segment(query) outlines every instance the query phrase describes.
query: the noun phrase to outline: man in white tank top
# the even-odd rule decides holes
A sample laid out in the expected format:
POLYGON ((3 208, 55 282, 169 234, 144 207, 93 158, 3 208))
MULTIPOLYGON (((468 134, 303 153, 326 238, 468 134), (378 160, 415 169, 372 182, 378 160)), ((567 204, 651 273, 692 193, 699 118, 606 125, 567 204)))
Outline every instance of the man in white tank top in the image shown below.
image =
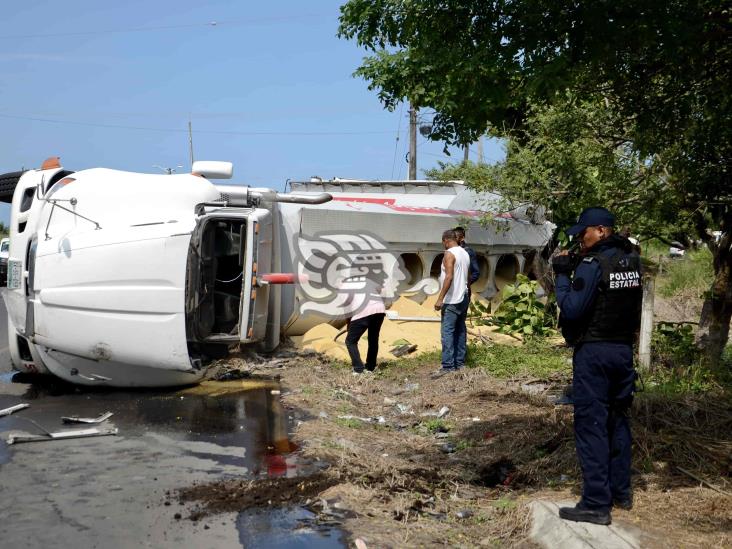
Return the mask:
POLYGON ((457 236, 454 230, 446 230, 442 236, 442 242, 445 249, 439 282, 441 288, 434 308, 441 311, 441 334, 442 350, 441 367, 436 376, 463 368, 465 362, 467 338, 466 320, 469 304, 468 279, 470 260, 468 253, 458 244, 457 236))

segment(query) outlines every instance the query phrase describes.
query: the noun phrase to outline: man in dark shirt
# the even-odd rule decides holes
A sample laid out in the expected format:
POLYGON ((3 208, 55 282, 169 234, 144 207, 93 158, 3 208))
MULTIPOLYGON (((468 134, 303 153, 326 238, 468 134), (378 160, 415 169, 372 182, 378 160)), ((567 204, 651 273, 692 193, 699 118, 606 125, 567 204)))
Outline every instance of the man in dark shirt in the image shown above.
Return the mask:
POLYGON ((468 278, 468 289, 470 293, 470 286, 477 281, 480 275, 476 252, 465 243, 465 229, 462 227, 457 227, 453 229, 456 234, 458 240, 458 244, 467 252, 470 259, 470 266, 468 278))
POLYGON ((642 292, 640 259, 628 240, 614 233, 614 216, 605 208, 586 208, 567 233, 581 241, 580 255, 573 259, 566 251, 553 258, 552 264, 556 277, 556 293, 563 337, 574 347, 573 372, 574 423, 576 448, 583 475, 582 499, 575 507, 560 508, 560 515, 563 519, 606 525, 611 523, 610 509, 614 506, 628 509, 632 507, 631 479, 631 436, 628 416, 632 402, 636 375, 633 365, 633 343, 639 323, 642 292))

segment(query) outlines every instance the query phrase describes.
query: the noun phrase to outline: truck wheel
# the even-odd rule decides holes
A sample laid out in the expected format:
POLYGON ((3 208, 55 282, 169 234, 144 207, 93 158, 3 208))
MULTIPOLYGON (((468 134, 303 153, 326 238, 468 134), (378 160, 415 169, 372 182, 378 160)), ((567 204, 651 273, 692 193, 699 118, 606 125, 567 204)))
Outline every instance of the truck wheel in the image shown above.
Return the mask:
POLYGON ((18 182, 24 172, 20 171, 16 172, 12 172, 3 174, 0 174, 0 201, 9 203, 12 202, 13 195, 18 182))

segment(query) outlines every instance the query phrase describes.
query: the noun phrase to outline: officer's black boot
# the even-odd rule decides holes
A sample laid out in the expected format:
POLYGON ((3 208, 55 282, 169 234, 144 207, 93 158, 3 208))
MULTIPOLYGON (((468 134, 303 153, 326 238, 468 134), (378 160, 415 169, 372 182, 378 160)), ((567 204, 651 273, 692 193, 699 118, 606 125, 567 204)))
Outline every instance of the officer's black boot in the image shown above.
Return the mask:
POLYGON ((560 508, 559 513, 560 518, 567 520, 578 522, 586 522, 601 525, 611 525, 611 516, 609 511, 606 511, 584 508, 580 502, 574 507, 564 507, 560 508))
POLYGON ((619 508, 625 510, 631 510, 633 507, 633 497, 631 493, 630 495, 622 497, 613 497, 613 507, 619 508))

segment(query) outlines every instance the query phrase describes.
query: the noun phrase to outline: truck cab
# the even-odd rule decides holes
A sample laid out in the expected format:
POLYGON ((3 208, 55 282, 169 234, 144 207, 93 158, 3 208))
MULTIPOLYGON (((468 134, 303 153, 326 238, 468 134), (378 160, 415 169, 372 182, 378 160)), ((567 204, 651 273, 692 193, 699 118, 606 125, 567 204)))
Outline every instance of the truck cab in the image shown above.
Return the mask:
POLYGON ((192 174, 161 175, 141 174, 97 168, 75 172, 64 170, 57 159, 50 159, 40 169, 23 172, 18 177, 12 199, 7 288, 3 292, 8 311, 10 348, 14 369, 30 373, 49 373, 78 384, 117 386, 157 386, 191 384, 201 379, 209 362, 227 353, 230 346, 264 340, 267 331, 268 289, 259 287, 257 275, 268 272, 272 254, 272 217, 270 211, 247 202, 233 208, 209 178, 231 177, 230 163, 199 163, 192 174))

